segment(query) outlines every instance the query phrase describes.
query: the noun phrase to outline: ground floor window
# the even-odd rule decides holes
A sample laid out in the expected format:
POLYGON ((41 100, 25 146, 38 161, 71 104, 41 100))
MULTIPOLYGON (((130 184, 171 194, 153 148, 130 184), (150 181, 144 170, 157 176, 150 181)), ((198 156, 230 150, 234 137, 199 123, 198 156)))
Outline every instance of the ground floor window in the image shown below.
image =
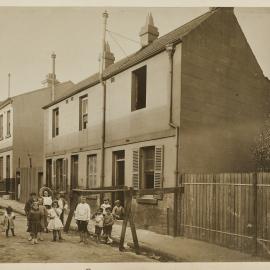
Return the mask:
POLYGON ((149 189, 158 188, 162 187, 163 177, 163 146, 149 146, 143 147, 137 149, 133 149, 132 177, 133 185, 134 189, 149 189))
POLYGON ((92 188, 97 187, 97 155, 95 154, 91 155, 88 155, 87 158, 87 182, 86 187, 88 188, 92 188))
POLYGON ((6 178, 10 178, 10 157, 8 154, 6 157, 6 178))

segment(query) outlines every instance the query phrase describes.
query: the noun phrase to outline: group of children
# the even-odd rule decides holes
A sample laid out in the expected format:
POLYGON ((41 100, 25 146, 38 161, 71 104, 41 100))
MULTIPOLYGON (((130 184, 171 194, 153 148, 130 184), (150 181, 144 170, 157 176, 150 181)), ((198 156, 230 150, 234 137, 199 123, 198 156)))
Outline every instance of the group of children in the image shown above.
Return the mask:
MULTIPOLYGON (((29 199, 26 203, 24 208, 27 219, 27 232, 29 232, 29 236, 28 240, 33 242, 31 244, 38 244, 38 239, 43 242, 43 233, 46 232, 51 231, 53 236, 52 241, 56 241, 58 236, 58 240, 63 240, 61 233, 64 225, 64 210, 67 209, 67 203, 64 199, 64 196, 60 193, 57 194, 57 199, 53 201, 47 190, 45 190, 39 198, 36 193, 31 193, 29 199)), ((123 219, 124 215, 124 210, 119 200, 115 201, 115 205, 113 210, 107 198, 104 199, 103 203, 93 216, 91 217, 90 205, 86 202, 86 197, 81 196, 80 201, 75 210, 75 218, 80 236, 80 242, 87 243, 88 225, 91 218, 94 220, 95 226, 95 236, 98 243, 100 242, 102 238, 109 244, 113 242, 111 238, 112 228, 115 219, 123 219)), ((15 237, 14 224, 15 216, 11 207, 7 207, 4 216, 4 228, 7 238, 9 234, 10 229, 12 234, 15 237)))
POLYGON ((50 196, 48 190, 44 190, 41 195, 38 199, 36 193, 31 193, 30 198, 25 205, 25 211, 27 219, 27 232, 29 232, 29 236, 28 240, 33 242, 31 244, 37 244, 38 240, 43 241, 42 233, 46 232, 51 231, 53 235, 52 241, 56 241, 58 236, 59 241, 63 240, 61 233, 64 225, 64 210, 67 209, 67 204, 64 198, 63 194, 59 193, 56 196, 56 200, 52 200, 52 196, 50 196))
POLYGON ((103 203, 97 211, 92 217, 95 221, 95 234, 98 244, 101 240, 102 231, 103 231, 103 235, 104 237, 105 243, 111 244, 113 242, 111 238, 112 228, 115 219, 123 219, 124 215, 124 209, 121 205, 120 201, 119 200, 115 201, 115 205, 112 211, 112 208, 107 198, 105 198, 103 203))

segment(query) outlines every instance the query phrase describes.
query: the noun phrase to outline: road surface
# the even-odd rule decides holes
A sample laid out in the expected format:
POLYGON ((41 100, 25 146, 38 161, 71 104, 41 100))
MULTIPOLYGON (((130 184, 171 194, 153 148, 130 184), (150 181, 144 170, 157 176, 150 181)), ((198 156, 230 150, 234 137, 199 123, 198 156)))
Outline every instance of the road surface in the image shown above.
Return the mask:
MULTIPOLYGON (((51 242, 52 238, 52 233, 44 234, 44 241, 39 241, 37 245, 33 245, 27 240, 26 225, 26 217, 17 214, 15 222, 15 232, 16 236, 6 238, 5 234, 2 230, 4 226, 0 225, 1 234, 0 235, 0 263, 28 263, 32 262, 39 263, 65 263, 72 262, 83 263, 106 262, 151 262, 153 260, 145 256, 137 255, 131 251, 119 252, 117 247, 113 247, 105 244, 98 244, 94 241, 90 239, 88 244, 79 243, 79 238, 76 232, 71 232, 68 234, 63 234, 65 240, 61 242, 51 242)), ((0 216, 1 222, 3 216, 0 216)))

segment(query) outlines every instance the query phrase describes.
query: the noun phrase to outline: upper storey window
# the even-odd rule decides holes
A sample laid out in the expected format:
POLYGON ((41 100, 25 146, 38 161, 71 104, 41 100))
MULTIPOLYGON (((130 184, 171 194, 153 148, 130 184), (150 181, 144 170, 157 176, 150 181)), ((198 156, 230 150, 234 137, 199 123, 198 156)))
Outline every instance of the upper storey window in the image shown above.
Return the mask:
POLYGON ((55 137, 59 135, 59 108, 57 108, 53 110, 52 125, 52 137, 55 137))
POLYGON ((131 110, 133 111, 141 109, 146 107, 146 84, 147 70, 146 66, 144 66, 132 72, 132 84, 131 103, 131 110))
POLYGON ((79 129, 82 130, 87 128, 88 120, 88 99, 87 94, 86 96, 80 97, 80 104, 79 108, 80 112, 79 111, 80 117, 79 121, 80 121, 79 129))

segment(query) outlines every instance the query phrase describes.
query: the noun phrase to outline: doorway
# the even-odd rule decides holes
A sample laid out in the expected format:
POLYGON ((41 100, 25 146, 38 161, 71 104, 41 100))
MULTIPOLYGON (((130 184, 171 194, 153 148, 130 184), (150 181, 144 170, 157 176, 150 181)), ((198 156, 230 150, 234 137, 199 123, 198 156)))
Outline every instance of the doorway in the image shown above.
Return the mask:
MULTIPOLYGON (((120 188, 124 187, 125 185, 125 151, 123 150, 119 151, 117 151, 113 152, 113 186, 120 188)), ((120 200, 122 205, 124 206, 125 202, 124 193, 123 191, 119 191, 119 192, 114 193, 113 200, 120 200)))
POLYGON ((70 189, 72 192, 72 189, 78 188, 78 168, 79 156, 77 155, 72 155, 71 158, 71 182, 70 189))

